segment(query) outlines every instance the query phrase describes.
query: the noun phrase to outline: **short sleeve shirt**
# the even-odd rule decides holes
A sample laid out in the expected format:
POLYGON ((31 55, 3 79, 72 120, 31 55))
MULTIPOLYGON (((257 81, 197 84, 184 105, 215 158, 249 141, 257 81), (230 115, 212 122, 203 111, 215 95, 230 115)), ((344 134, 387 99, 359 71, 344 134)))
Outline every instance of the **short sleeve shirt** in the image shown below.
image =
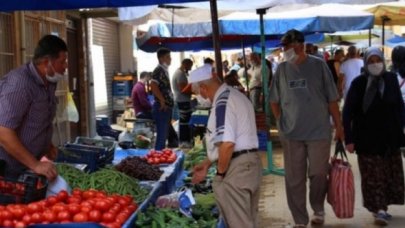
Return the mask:
POLYGON ((172 78, 172 85, 174 97, 174 100, 177 102, 189 102, 191 99, 191 95, 182 93, 179 88, 178 84, 183 83, 188 84, 187 73, 182 71, 181 69, 177 69, 174 74, 172 78))
MULTIPOLYGON (((47 88, 34 67, 33 63, 29 63, 14 70, 5 75, 0 81, 0 126, 15 130, 23 145, 38 159, 46 152, 51 142, 52 136, 52 122, 55 116, 56 110, 56 97, 55 97, 56 83, 49 83, 47 88)), ((27 168, 12 157, 0 146, 0 159, 6 160, 6 175, 17 175, 27 168)))
MULTIPOLYGON (((152 74, 152 78, 151 81, 157 83, 160 91, 162 94, 165 100, 166 105, 170 107, 173 107, 174 102, 173 101, 173 94, 171 88, 169 75, 167 70, 164 66, 160 65, 158 65, 154 70, 152 74)), ((160 102, 158 98, 156 96, 155 98, 155 102, 159 103, 160 102)))
POLYGON ((218 90, 215 95, 207 126, 206 141, 208 158, 214 163, 218 158, 218 144, 222 142, 231 142, 235 144, 234 150, 237 151, 249 149, 254 149, 258 147, 258 141, 254 110, 252 104, 245 95, 233 88, 223 84, 218 90))
POLYGON ((338 99, 338 93, 329 69, 325 62, 319 58, 308 55, 306 59, 303 63, 297 65, 286 62, 281 63, 277 69, 270 90, 270 102, 279 104, 281 109, 281 115, 278 123, 281 135, 288 139, 297 140, 316 140, 327 139, 331 137, 331 131, 329 109, 329 103, 338 99))

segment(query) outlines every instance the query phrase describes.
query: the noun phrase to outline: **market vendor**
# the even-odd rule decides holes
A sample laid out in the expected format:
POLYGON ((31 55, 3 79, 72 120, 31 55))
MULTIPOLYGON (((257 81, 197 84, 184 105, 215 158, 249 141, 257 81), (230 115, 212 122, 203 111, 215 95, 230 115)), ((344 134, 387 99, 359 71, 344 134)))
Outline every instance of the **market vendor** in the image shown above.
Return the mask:
POLYGON ((21 174, 28 169, 35 173, 45 175, 49 181, 55 179, 57 175, 57 171, 55 165, 48 161, 40 161, 41 157, 45 156, 52 161, 56 156, 56 149, 52 144, 52 122, 55 116, 57 103, 55 93, 58 81, 62 79, 67 66, 67 46, 65 42, 57 36, 51 35, 46 35, 39 42, 35 50, 33 60, 30 62, 4 75, 0 81, 0 159, 6 161, 5 170, 5 176, 17 178, 21 174))
POLYGON ((243 93, 225 84, 221 83, 217 77, 212 77, 212 67, 209 65, 205 65, 191 72, 189 82, 193 84, 193 90, 213 103, 207 126, 206 140, 207 148, 207 158, 200 164, 194 167, 192 183, 198 183, 204 180, 207 174, 208 169, 213 163, 217 163, 217 173, 213 181, 213 188, 216 201, 222 217, 225 221, 227 227, 238 228, 238 227, 249 228, 258 227, 257 220, 259 196, 259 190, 262 174, 262 167, 259 153, 257 152, 258 142, 254 110, 252 104, 243 93))

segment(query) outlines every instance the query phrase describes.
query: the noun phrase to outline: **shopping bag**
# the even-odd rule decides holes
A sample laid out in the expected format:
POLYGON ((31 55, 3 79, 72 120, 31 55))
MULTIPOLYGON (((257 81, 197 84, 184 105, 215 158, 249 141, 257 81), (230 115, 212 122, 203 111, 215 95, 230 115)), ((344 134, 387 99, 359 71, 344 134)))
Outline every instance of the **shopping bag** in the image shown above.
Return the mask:
POLYGON ((67 95, 67 100, 66 109, 68 120, 68 121, 77 123, 79 120, 79 114, 73 99, 72 93, 70 92, 68 92, 67 95))
POLYGON ((352 171, 343 145, 341 141, 338 141, 336 144, 335 154, 331 159, 331 167, 329 175, 329 182, 327 198, 328 203, 331 205, 335 214, 339 218, 352 218, 354 213, 355 193, 354 179, 352 171))

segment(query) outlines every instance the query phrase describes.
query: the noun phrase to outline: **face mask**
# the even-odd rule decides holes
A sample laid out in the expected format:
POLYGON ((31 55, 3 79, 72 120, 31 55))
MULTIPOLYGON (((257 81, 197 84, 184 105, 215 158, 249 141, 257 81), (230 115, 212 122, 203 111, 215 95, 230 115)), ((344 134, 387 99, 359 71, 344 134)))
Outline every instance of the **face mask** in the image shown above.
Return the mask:
POLYGON ((52 76, 48 75, 48 73, 46 74, 46 78, 49 82, 54 83, 56 83, 63 79, 64 76, 61 74, 55 71, 55 70, 51 63, 49 61, 49 64, 48 64, 50 68, 54 71, 54 75, 52 76))
POLYGON ((197 95, 196 98, 199 104, 204 107, 211 107, 212 103, 210 100, 205 98, 200 95, 197 95))
POLYGON ((383 69, 384 66, 382 62, 380 63, 368 64, 367 67, 367 69, 371 75, 376 76, 380 75, 382 73, 383 69))
POLYGON ((296 63, 294 62, 296 61, 298 57, 295 52, 293 48, 291 48, 288 50, 283 52, 283 54, 285 61, 292 63, 296 63))

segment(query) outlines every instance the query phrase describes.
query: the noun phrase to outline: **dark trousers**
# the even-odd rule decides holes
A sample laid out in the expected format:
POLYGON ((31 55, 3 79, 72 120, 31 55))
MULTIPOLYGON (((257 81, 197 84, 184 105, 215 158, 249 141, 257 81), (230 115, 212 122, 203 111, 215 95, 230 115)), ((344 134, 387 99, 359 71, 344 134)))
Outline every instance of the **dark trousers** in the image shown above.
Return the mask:
POLYGON ((192 134, 189 122, 190 122, 191 114, 192 114, 191 103, 189 102, 177 102, 178 107, 179 111, 179 141, 182 142, 191 142, 191 136, 192 134))

